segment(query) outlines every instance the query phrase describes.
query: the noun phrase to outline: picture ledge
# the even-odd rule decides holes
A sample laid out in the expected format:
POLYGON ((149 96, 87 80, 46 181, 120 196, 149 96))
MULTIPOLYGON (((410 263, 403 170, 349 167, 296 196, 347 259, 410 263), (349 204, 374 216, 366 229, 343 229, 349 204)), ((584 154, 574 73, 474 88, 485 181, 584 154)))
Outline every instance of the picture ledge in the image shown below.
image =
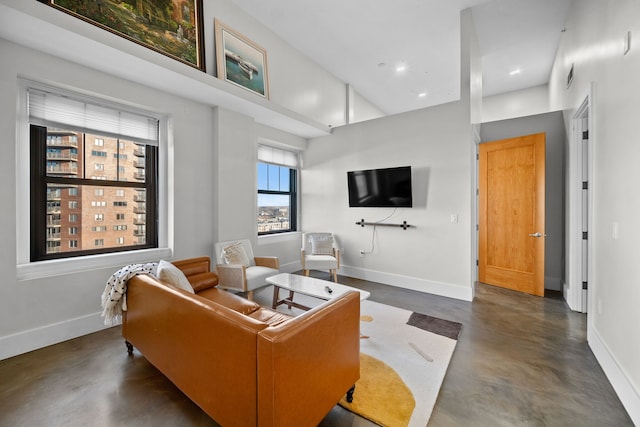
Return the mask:
POLYGON ((330 133, 330 127, 315 121, 218 79, 214 76, 167 57, 150 49, 143 47, 41 3, 10 0, 0 0, 0 38, 79 64, 104 71, 109 74, 213 107, 217 106, 252 117, 258 123, 305 138, 324 136, 330 133), (39 32, 25 31, 25 28, 39 28, 39 32), (67 48, 71 43, 75 49, 67 48), (127 67, 118 66, 125 63, 127 67), (156 78, 149 79, 150 74, 156 78), (40 37, 46 33, 46 38, 40 37))

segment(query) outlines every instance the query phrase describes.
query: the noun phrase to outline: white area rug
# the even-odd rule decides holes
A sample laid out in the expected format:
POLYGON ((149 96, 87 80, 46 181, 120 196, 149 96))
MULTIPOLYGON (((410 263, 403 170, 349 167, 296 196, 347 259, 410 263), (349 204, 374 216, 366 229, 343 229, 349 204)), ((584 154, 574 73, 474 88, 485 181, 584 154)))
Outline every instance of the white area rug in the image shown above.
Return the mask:
MULTIPOLYGON (((413 427, 426 427, 437 398, 444 377, 457 342, 457 336, 460 331, 461 324, 414 313, 410 311, 371 301, 361 301, 361 334, 369 337, 361 339, 361 352, 382 361, 395 370, 412 393, 415 401, 415 408, 407 425, 413 427), (423 327, 433 323, 433 329, 450 337, 428 331, 416 326, 407 325, 411 315, 423 327)), ((265 306, 270 306, 273 288, 268 286, 256 293, 255 300, 265 306)), ((313 307, 323 301, 317 299, 297 294, 293 300, 313 307)), ((290 310, 283 305, 278 307, 278 311, 297 314, 301 312, 296 309, 290 310)), ((353 399, 357 399, 357 386, 353 399)))
POLYGON ((361 302, 361 315, 364 320, 369 315, 373 320, 361 322, 361 333, 369 338, 361 340, 361 352, 381 360, 394 369, 413 393, 416 405, 407 426, 426 427, 435 403, 446 371, 456 345, 458 341, 406 324, 413 312, 366 300, 361 302))

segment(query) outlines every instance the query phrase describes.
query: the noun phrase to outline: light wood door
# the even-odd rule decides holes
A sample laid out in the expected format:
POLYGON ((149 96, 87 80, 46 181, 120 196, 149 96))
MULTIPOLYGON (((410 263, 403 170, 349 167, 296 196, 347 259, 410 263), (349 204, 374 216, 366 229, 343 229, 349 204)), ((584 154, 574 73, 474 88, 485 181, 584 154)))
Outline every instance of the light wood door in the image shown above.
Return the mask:
POLYGON ((544 296, 545 196, 545 133, 525 136, 480 144, 479 149, 479 278, 481 282, 540 296, 544 296))

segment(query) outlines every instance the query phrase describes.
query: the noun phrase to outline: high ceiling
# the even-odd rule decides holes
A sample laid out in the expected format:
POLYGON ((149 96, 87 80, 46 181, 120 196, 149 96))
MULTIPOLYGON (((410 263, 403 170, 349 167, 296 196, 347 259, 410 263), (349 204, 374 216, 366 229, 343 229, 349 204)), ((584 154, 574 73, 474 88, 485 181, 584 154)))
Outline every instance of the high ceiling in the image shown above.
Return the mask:
POLYGON ((482 57, 484 97, 540 85, 547 83, 558 43, 571 0, 285 0, 232 0, 236 4, 317 63, 353 88, 388 115, 458 100, 460 93, 460 11, 471 7, 482 57))

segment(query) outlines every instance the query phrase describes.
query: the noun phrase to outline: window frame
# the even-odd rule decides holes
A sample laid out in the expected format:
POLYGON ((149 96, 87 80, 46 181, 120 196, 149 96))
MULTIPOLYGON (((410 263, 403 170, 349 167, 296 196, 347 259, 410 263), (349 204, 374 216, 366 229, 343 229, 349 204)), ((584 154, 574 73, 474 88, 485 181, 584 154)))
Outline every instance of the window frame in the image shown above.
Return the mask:
POLYGON ((90 88, 86 89, 76 88, 71 90, 23 78, 18 78, 17 104, 18 108, 17 114, 15 147, 16 151, 16 232, 16 279, 20 281, 37 279, 105 268, 110 269, 114 266, 136 263, 142 263, 160 259, 173 258, 174 229, 169 224, 174 201, 169 197, 170 188, 169 161, 172 153, 169 149, 169 116, 158 111, 154 111, 154 107, 147 107, 124 100, 113 101, 110 95, 97 93, 90 88), (124 107, 128 111, 153 117, 159 120, 158 163, 156 176, 158 177, 157 212, 158 248, 141 249, 112 253, 104 253, 77 257, 31 262, 30 257, 30 133, 28 110, 28 92, 31 88, 53 92, 65 96, 85 99, 89 102, 93 100, 107 106, 118 108, 124 107), (83 262, 78 262, 79 257, 83 262))
MULTIPOLYGON (((157 221, 157 206, 155 202, 157 198, 157 181, 153 171, 157 170, 157 163, 158 151, 156 146, 145 145, 145 183, 140 183, 129 181, 107 180, 99 180, 75 177, 71 178, 48 175, 46 170, 47 154, 47 128, 30 123, 31 143, 31 186, 30 190, 31 204, 30 261, 34 262, 65 258, 76 258, 89 255, 118 252, 127 252, 133 250, 157 248, 158 239, 155 225, 157 221), (42 206, 46 206, 47 201, 47 187, 51 184, 71 184, 85 187, 90 191, 96 188, 117 187, 144 188, 147 194, 146 209, 146 223, 152 226, 147 228, 146 243, 141 245, 122 245, 108 246, 96 244, 94 249, 85 248, 81 250, 54 252, 47 253, 47 234, 46 217, 43 213, 42 206)), ((105 213, 95 213, 94 221, 104 221, 105 215, 114 209, 126 207, 126 201, 113 201, 113 206, 107 206, 106 201, 91 201, 91 207, 105 207, 105 213)), ((86 137, 81 132, 78 143, 83 145, 83 153, 88 152, 84 147, 86 137)), ((69 209, 78 208, 78 200, 69 200, 69 209)))
POLYGON ((297 233, 299 221, 298 214, 299 185, 300 175, 300 168, 299 151, 275 147, 269 144, 259 142, 258 147, 255 167, 256 173, 256 229, 258 238, 263 238, 269 236, 297 233), (279 230, 260 231, 258 221, 257 221, 260 208, 258 204, 260 194, 269 195, 289 196, 289 229, 279 230), (261 189, 259 182, 259 169, 261 164, 274 166, 289 169, 289 191, 261 189))

